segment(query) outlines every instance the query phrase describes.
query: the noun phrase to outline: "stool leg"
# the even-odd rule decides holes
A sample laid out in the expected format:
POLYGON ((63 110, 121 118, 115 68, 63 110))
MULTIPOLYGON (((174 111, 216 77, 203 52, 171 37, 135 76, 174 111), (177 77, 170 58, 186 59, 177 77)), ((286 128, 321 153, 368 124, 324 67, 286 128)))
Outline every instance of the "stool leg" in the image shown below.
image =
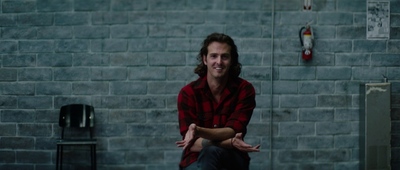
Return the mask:
POLYGON ((59 166, 59 155, 60 147, 61 146, 57 145, 56 158, 56 170, 58 170, 59 166))
POLYGON ((61 145, 60 148, 60 170, 62 170, 63 166, 63 145, 61 145))

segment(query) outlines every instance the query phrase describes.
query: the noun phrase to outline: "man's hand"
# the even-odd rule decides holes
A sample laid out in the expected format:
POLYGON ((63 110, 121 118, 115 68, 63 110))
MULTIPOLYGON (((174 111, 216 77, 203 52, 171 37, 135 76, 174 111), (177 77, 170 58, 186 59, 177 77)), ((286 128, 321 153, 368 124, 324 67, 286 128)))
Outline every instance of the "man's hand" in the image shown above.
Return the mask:
POLYGON ((260 146, 259 144, 253 147, 252 145, 248 144, 243 141, 242 133, 237 133, 234 138, 231 139, 232 144, 232 148, 233 147, 241 151, 246 152, 259 152, 260 150, 259 151, 260 146))
POLYGON ((184 139, 180 141, 177 141, 176 143, 178 147, 183 147, 183 149, 185 149, 193 143, 194 141, 196 129, 196 124, 192 123, 188 128, 188 130, 185 135, 184 139))

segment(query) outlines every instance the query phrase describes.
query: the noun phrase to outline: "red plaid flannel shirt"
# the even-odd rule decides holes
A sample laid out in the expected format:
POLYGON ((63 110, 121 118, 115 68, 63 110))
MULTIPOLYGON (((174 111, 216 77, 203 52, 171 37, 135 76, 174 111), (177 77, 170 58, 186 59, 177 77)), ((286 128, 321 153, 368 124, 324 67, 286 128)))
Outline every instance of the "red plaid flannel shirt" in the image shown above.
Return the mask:
MULTIPOLYGON (((222 93, 220 103, 216 103, 212 95, 207 82, 206 75, 194 81, 182 88, 178 96, 178 100, 177 104, 179 115, 179 120, 180 132, 184 139, 184 137, 190 124, 194 123, 198 126, 208 128, 215 128, 230 127, 237 133, 242 132, 244 136, 247 131, 246 127, 250 120, 254 109, 256 105, 255 98, 255 90, 251 83, 241 78, 230 79, 227 84, 227 86, 222 93)), ((189 152, 189 147, 183 151, 182 159, 180 163, 180 167, 186 167, 197 160, 199 153, 197 152, 189 152)), ((247 153, 243 153, 244 158, 250 160, 250 159, 247 153)))

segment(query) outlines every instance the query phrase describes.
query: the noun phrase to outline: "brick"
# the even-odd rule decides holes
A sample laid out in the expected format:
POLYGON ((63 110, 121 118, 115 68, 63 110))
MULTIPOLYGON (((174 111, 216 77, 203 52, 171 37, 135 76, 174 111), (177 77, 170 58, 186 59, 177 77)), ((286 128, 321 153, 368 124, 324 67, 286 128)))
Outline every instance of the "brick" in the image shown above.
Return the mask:
POLYGON ((361 39, 365 38, 365 33, 366 27, 364 26, 365 27, 359 26, 361 27, 347 26, 341 26, 337 28, 337 38, 342 39, 361 39))
POLYGON ((34 39, 36 38, 37 30, 36 28, 17 28, 11 27, 13 28, 3 28, 2 31, 2 38, 7 39, 34 39))
POLYGON ((127 106, 128 104, 129 108, 141 109, 146 108, 154 108, 152 109, 159 108, 164 108, 165 106, 165 100, 162 98, 158 97, 129 97, 127 101, 127 106))
POLYGON ((398 54, 372 54, 371 57, 371 65, 376 66, 386 66, 393 67, 400 66, 400 58, 398 54))
POLYGON ((394 41, 388 41, 388 52, 391 53, 400 53, 400 41, 396 40, 392 40, 394 41))
POLYGON ((74 54, 74 56, 72 58, 72 65, 75 66, 108 66, 110 63, 110 56, 109 54, 95 53, 97 54, 84 53, 80 53, 78 54, 74 54))
POLYGON ((347 82, 349 81, 337 81, 335 87, 336 94, 359 94, 359 86, 361 82, 355 81, 347 82))
POLYGON ((316 134, 319 135, 336 135, 345 134, 349 134, 352 132, 352 128, 350 123, 346 122, 321 122, 316 124, 316 134))
POLYGON ((17 19, 15 15, 9 14, 4 14, 0 15, 0 26, 4 27, 5 26, 15 26, 17 23, 17 19))
POLYGON ((144 52, 153 51, 164 51, 166 48, 167 40, 164 38, 141 38, 137 39, 129 41, 128 46, 129 51, 134 52, 139 52, 146 51, 144 52))
POLYGON ((129 38, 142 37, 146 37, 147 35, 148 29, 146 25, 115 25, 117 26, 113 26, 109 29, 111 29, 111 37, 116 38, 129 38))
POLYGON ((0 81, 13 81, 17 80, 17 69, 5 68, 0 68, 0 81))
POLYGON ((321 150, 316 152, 316 160, 321 161, 337 162, 348 161, 350 157, 350 151, 348 150, 321 150))
MULTIPOLYGON (((102 26, 75 26, 74 29, 74 36, 79 39, 99 39, 110 38, 110 31, 108 27, 102 26)), ((115 37, 118 38, 120 37, 115 37)))
POLYGON ((276 0, 274 9, 277 11, 297 11, 301 9, 302 8, 302 4, 301 6, 300 1, 292 0, 280 0, 282 1, 277 1, 276 0), (288 4, 292 4, 293 5, 288 5, 288 4))
POLYGON ((183 52, 162 52, 164 53, 158 52, 153 52, 148 54, 149 65, 154 66, 171 66, 184 65, 185 63, 185 56, 183 52))
POLYGON ((3 95, 34 95, 35 93, 35 84, 31 83, 22 83, 14 82, 12 83, 8 83, 3 85, 3 95))
POLYGON ((20 25, 25 26, 48 26, 53 24, 53 15, 51 14, 46 14, 40 13, 38 14, 20 14, 18 17, 17 23, 20 25))
POLYGON ((57 39, 68 39, 73 37, 72 31, 72 27, 64 26, 50 26, 48 27, 41 27, 37 28, 37 35, 38 39, 48 39, 52 38, 57 39))
POLYGON ((341 95, 319 95, 318 98, 318 104, 316 104, 320 107, 347 107, 351 106, 352 102, 351 96, 341 95))
POLYGON ((91 48, 92 51, 99 52, 126 52, 128 47, 128 45, 127 40, 117 39, 108 39, 106 40, 96 40, 92 41, 91 48))
POLYGON ((34 138, 30 137, 2 137, 0 140, 0 149, 9 149, 13 150, 30 149, 34 149, 34 142, 35 142, 34 138))
MULTIPOLYGON (((176 24, 171 25, 167 24, 169 25, 149 25, 149 36, 154 37, 185 37, 187 33, 187 29, 186 26, 182 25, 174 25, 176 24)), ((146 33, 142 33, 142 35, 146 35, 146 33)), ((143 32, 142 30, 141 32, 143 32)))
POLYGON ((144 111, 132 110, 115 110, 109 114, 109 122, 112 123, 142 123, 146 122, 146 114, 144 111))
POLYGON ((96 153, 97 158, 96 158, 98 163, 100 164, 113 165, 124 164, 125 162, 125 152, 98 152, 96 153))
POLYGON ((230 26, 226 28, 226 30, 227 34, 233 37, 241 37, 252 38, 256 38, 261 37, 262 29, 262 27, 260 26, 250 25, 248 26, 230 26))
POLYGON ((148 82, 147 93, 150 94, 175 94, 179 93, 180 89, 185 85, 183 82, 148 82))
POLYGON ((89 49, 90 42, 87 40, 61 40, 55 42, 55 51, 58 52, 87 52, 89 49))
POLYGON ((27 97, 19 97, 18 100, 18 108, 23 109, 48 109, 52 107, 52 97, 48 96, 29 96, 27 97))
POLYGON ((178 52, 186 51, 190 50, 190 41, 189 39, 181 38, 170 38, 168 39, 167 40, 167 44, 166 48, 170 50, 168 51, 180 51, 178 52))
POLYGON ((338 11, 342 11, 346 12, 350 11, 355 12, 365 12, 366 10, 366 8, 359 8, 361 7, 365 7, 366 5, 366 1, 362 0, 355 0, 351 1, 345 0, 338 0, 337 3, 337 7, 338 11))
MULTIPOLYGON (((0 127, 2 130, 1 132, 0 130, 0 134, 2 137, 11 136, 16 136, 17 132, 17 128, 16 124, 6 123, 2 123, 1 122, 0 127)), ((0 161, 2 160, 1 158, 0 161)), ((2 155, 1 153, 0 155, 2 155)))
POLYGON ((91 71, 91 79, 94 80, 108 80, 112 81, 117 80, 126 80, 127 78, 127 69, 125 68, 93 68, 91 71))
POLYGON ((112 82, 110 86, 110 93, 116 95, 132 95, 147 94, 147 84, 144 82, 112 82))
POLYGON ((359 136, 353 136, 347 135, 345 136, 335 136, 334 138, 335 148, 359 148, 359 136))
POLYGON ((51 163, 51 152, 39 151, 17 151, 16 154, 16 158, 17 162, 24 163, 36 163, 40 164, 51 163))
POLYGON ((46 66, 63 67, 72 66, 72 54, 67 54, 59 53, 51 54, 45 53, 43 54, 38 54, 38 56, 36 58, 36 62, 37 66, 46 66))
POLYGON ((90 76, 90 70, 87 68, 57 68, 59 69, 54 69, 54 80, 68 81, 69 80, 75 81, 84 80, 89 80, 90 76))
POLYGON ((111 54, 110 59, 110 65, 115 66, 142 66, 147 65, 148 61, 147 53, 143 52, 139 52, 135 53, 125 53, 115 54, 111 54))
POLYGON ((19 48, 20 52, 53 52, 54 50, 54 44, 52 41, 44 40, 34 40, 30 41, 20 41, 19 44, 19 48))
POLYGON ((378 40, 354 40, 354 52, 385 52, 387 48, 386 41, 378 40))
POLYGON ((111 138, 109 142, 109 149, 112 151, 125 150, 129 151, 130 150, 136 150, 141 149, 147 146, 147 139, 142 137, 140 138, 134 138, 126 137, 120 138, 116 137, 118 138, 111 138), (136 142, 131 142, 134 141, 136 142))
POLYGON ((305 123, 294 123, 292 122, 288 123, 284 122, 286 123, 280 123, 280 133, 279 131, 280 136, 292 136, 303 135, 301 136, 308 135, 314 135, 316 131, 315 126, 315 125, 316 124, 307 122, 305 123))
MULTIPOLYGON (((297 94, 299 89, 298 90, 298 85, 292 81, 275 81, 273 82, 274 84, 273 93, 276 94, 297 94)), ((270 89, 267 89, 269 90, 265 92, 270 92, 270 89)))
POLYGON ((126 136, 127 132, 126 124, 122 124, 118 123, 120 124, 114 124, 100 125, 96 126, 95 131, 96 137, 111 137, 126 136))
POLYGON ((261 9, 263 1, 259 0, 252 0, 246 1, 238 0, 234 0, 229 3, 226 3, 226 9, 231 10, 257 10, 261 9))
MULTIPOLYGON (((95 96, 97 97, 93 97, 93 105, 97 108, 111 108, 115 109, 122 108, 126 108, 126 97, 122 96, 95 96)), ((110 123, 111 121, 111 114, 110 116, 110 123)), ((107 120, 108 122, 108 119, 107 120)))
POLYGON ((335 66, 337 67, 329 67, 317 68, 316 73, 316 75, 317 79, 322 80, 347 80, 351 78, 351 75, 352 71, 350 67, 341 67, 335 66))
MULTIPOLYGON (((202 38, 205 37, 210 34, 210 30, 215 30, 215 32, 223 32, 224 28, 223 26, 215 24, 206 24, 208 25, 203 25, 189 26, 187 33, 190 37, 198 37, 202 38)), ((170 31, 163 31, 166 32, 172 32, 170 31)), ((151 30, 150 33, 152 33, 151 30)), ((180 27, 182 27, 181 25, 180 27)))
MULTIPOLYGON (((289 11, 287 12, 283 12, 279 15, 281 15, 281 17, 278 21, 282 24, 293 25, 304 25, 308 22, 313 21, 317 21, 317 19, 318 15, 313 14, 315 13, 303 12, 301 13, 297 12, 289 11)), ((301 27, 297 27, 296 31, 298 31, 300 28, 301 27)))
POLYGON ((242 73, 241 74, 244 79, 251 80, 266 80, 270 79, 271 74, 270 69, 266 69, 263 67, 259 66, 256 66, 252 67, 247 67, 242 69, 242 73))
POLYGON ((72 90, 71 89, 71 85, 70 83, 54 82, 43 82, 41 83, 37 83, 36 86, 36 94, 39 95, 70 95, 72 90))
POLYGON ((334 110, 332 109, 300 109, 299 112, 299 121, 304 122, 319 122, 332 121, 334 118, 334 110))
POLYGON ((11 96, 2 96, 4 95, 0 96, 0 109, 10 109, 14 108, 13 109, 17 108, 17 97, 11 96))
POLYGON ((66 12, 68 13, 56 13, 54 16, 54 22, 56 26, 65 26, 82 25, 88 25, 90 20, 89 21, 90 17, 88 13, 83 13, 78 12, 70 13, 66 12))
POLYGON ((132 23, 165 23, 166 21, 166 16, 164 11, 154 11, 150 12, 146 11, 132 11, 134 12, 130 12, 129 18, 129 22, 132 23))
POLYGON ((72 83, 72 94, 77 95, 105 95, 109 94, 109 84, 106 82, 75 82, 77 83, 72 83))
POLYGON ((335 92, 335 86, 334 82, 328 81, 321 82, 309 81, 305 81, 303 82, 299 82, 299 87, 298 89, 299 93, 304 94, 330 94, 334 92, 335 92))
POLYGON ((351 40, 317 40, 319 39, 315 40, 315 48, 312 48, 319 52, 351 52, 352 50, 352 44, 351 40))
POLYGON ((177 115, 178 111, 176 109, 170 110, 172 109, 167 109, 165 110, 153 110, 146 114, 141 113, 143 114, 140 116, 142 116, 146 115, 147 119, 145 120, 148 122, 155 123, 153 122, 160 123, 175 123, 177 119, 177 115))
POLYGON ((6 167, 4 166, 8 166, 4 164, 9 163, 15 163, 16 159, 15 161, 15 151, 0 151, 0 163, 2 163, 2 165, 0 165, 0 169, 1 167, 2 169, 6 167))
POLYGON ((2 3, 2 12, 5 13, 21 13, 34 12, 36 9, 36 3, 33 1, 5 1, 3 2, 2 3))
POLYGON ((390 79, 396 79, 400 77, 400 70, 396 69, 396 67, 392 67, 394 68, 388 68, 388 73, 387 77, 390 79))
POLYGON ((73 9, 73 1, 67 0, 37 0, 36 5, 37 3, 37 10, 41 12, 59 12, 72 11, 73 9))
POLYGON ((114 1, 113 2, 111 8, 114 11, 131 11, 146 10, 148 5, 148 1, 136 0, 116 0, 114 1))
POLYGON ((74 10, 79 11, 106 11, 110 9, 111 1, 112 0, 88 0, 84 1, 74 1, 74 10))
POLYGON ((370 63, 370 55, 366 54, 359 54, 347 53, 343 53, 341 54, 336 54, 335 59, 335 65, 338 66, 368 66, 370 63))
POLYGON ((3 63, 3 66, 8 67, 30 67, 35 66, 36 61, 36 57, 35 55, 31 55, 28 54, 24 55, 4 55, 2 59, 3 63))
POLYGON ((18 79, 21 81, 47 81, 52 80, 52 72, 50 68, 28 68, 30 67, 22 69, 18 73, 18 79))
POLYGON ((352 73, 354 81, 355 80, 377 80, 382 78, 382 75, 385 75, 386 72, 384 68, 380 67, 370 67, 372 68, 366 67, 354 67, 352 73))
POLYGON ((279 78, 282 80, 299 80, 297 79, 306 80, 310 80, 315 79, 316 73, 315 74, 316 69, 311 67, 280 67, 279 70, 279 78))
POLYGON ((243 13, 241 12, 233 11, 227 12, 229 11, 211 11, 204 14, 204 19, 206 23, 213 24, 234 24, 238 22, 236 21, 242 21, 243 19, 243 13))
POLYGON ((86 96, 67 96, 69 97, 61 96, 58 96, 54 97, 54 108, 60 108, 65 105, 70 104, 74 104, 78 103, 91 105, 91 98, 86 96))
POLYGON ((353 24, 353 15, 352 13, 344 12, 325 12, 323 13, 319 13, 318 16, 317 23, 319 23, 321 25, 349 25, 353 24))
MULTIPOLYGON (((164 148, 173 147, 175 147, 175 142, 180 139, 176 137, 155 137, 154 140, 149 140, 147 141, 148 145, 148 148, 154 150, 152 149, 156 149, 160 150, 164 148)), ((176 148, 176 150, 180 150, 180 148, 176 148)))
MULTIPOLYGON (((238 44, 238 48, 239 48, 241 52, 255 52, 259 51, 259 52, 263 51, 267 51, 271 50, 271 41, 266 39, 260 39, 256 38, 258 39, 246 39, 242 41, 241 42, 239 46, 238 44)), ((239 42, 236 43, 239 44, 239 42)))
POLYGON ((300 163, 313 162, 314 160, 315 155, 314 151, 308 150, 303 150, 299 151, 295 150, 293 151, 281 151, 278 157, 278 159, 280 162, 293 163, 293 162, 300 163))
POLYGON ((126 159, 128 164, 134 164, 143 163, 150 164, 163 163, 165 158, 164 157, 164 152, 157 150, 151 150, 149 151, 130 151, 126 152, 126 159))
POLYGON ((315 136, 317 137, 311 136, 313 137, 299 137, 298 146, 299 149, 315 149, 328 148, 332 148, 332 147, 334 143, 333 137, 328 136, 330 137, 324 136, 325 137, 315 136))
POLYGON ((184 9, 186 0, 167 1, 159 0, 149 0, 148 3, 149 9, 156 10, 176 10, 180 9, 180 10, 184 9))
POLYGON ((0 53, 12 53, 17 51, 18 47, 18 46, 17 42, 11 41, 0 41, 0 53))
MULTIPOLYGON (((110 25, 119 24, 128 24, 129 21, 128 14, 127 12, 95 12, 97 13, 92 13, 92 24, 97 25, 107 25, 112 24, 110 25)), ((116 6, 118 6, 120 2, 114 1, 113 9, 116 6)), ((128 3, 134 2, 135 1, 125 0, 119 0, 121 1, 125 1, 128 3)), ((147 2, 145 1, 140 1, 137 3, 143 2, 147 2)), ((119 11, 121 10, 116 10, 119 11)), ((126 7, 125 5, 124 7, 126 7)))
POLYGON ((34 112, 33 111, 23 110, 18 110, 20 111, 14 110, 3 110, 1 113, 1 121, 4 122, 34 122, 36 117, 34 112))
POLYGON ((48 137, 52 136, 52 128, 51 124, 34 124, 30 123, 32 124, 18 124, 17 127, 19 129, 18 131, 18 135, 20 136, 24 136, 41 137, 48 137))
POLYGON ((59 118, 59 110, 57 109, 50 109, 48 110, 36 110, 35 113, 36 116, 35 121, 38 123, 53 123, 58 124, 59 118))
POLYGON ((391 27, 390 30, 390 36, 389 34, 390 39, 396 40, 400 39, 400 34, 398 32, 400 29, 400 27, 391 27))
POLYGON ((165 67, 130 67, 128 71, 128 76, 129 80, 161 80, 165 79, 165 75, 166 69, 165 67))

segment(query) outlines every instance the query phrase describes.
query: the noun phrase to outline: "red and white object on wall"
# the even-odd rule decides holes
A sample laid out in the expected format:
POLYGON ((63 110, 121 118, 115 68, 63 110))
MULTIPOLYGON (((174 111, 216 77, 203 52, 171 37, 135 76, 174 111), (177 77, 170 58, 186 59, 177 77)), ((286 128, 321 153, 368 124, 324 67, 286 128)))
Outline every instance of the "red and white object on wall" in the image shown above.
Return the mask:
POLYGON ((313 35, 312 30, 309 24, 305 25, 307 26, 301 28, 299 32, 300 44, 301 42, 302 50, 302 59, 307 61, 312 59, 312 55, 313 39, 313 35), (304 28, 306 30, 303 32, 304 28))
POLYGON ((304 2, 303 9, 306 10, 311 10, 311 8, 312 0, 304 0, 304 2))

